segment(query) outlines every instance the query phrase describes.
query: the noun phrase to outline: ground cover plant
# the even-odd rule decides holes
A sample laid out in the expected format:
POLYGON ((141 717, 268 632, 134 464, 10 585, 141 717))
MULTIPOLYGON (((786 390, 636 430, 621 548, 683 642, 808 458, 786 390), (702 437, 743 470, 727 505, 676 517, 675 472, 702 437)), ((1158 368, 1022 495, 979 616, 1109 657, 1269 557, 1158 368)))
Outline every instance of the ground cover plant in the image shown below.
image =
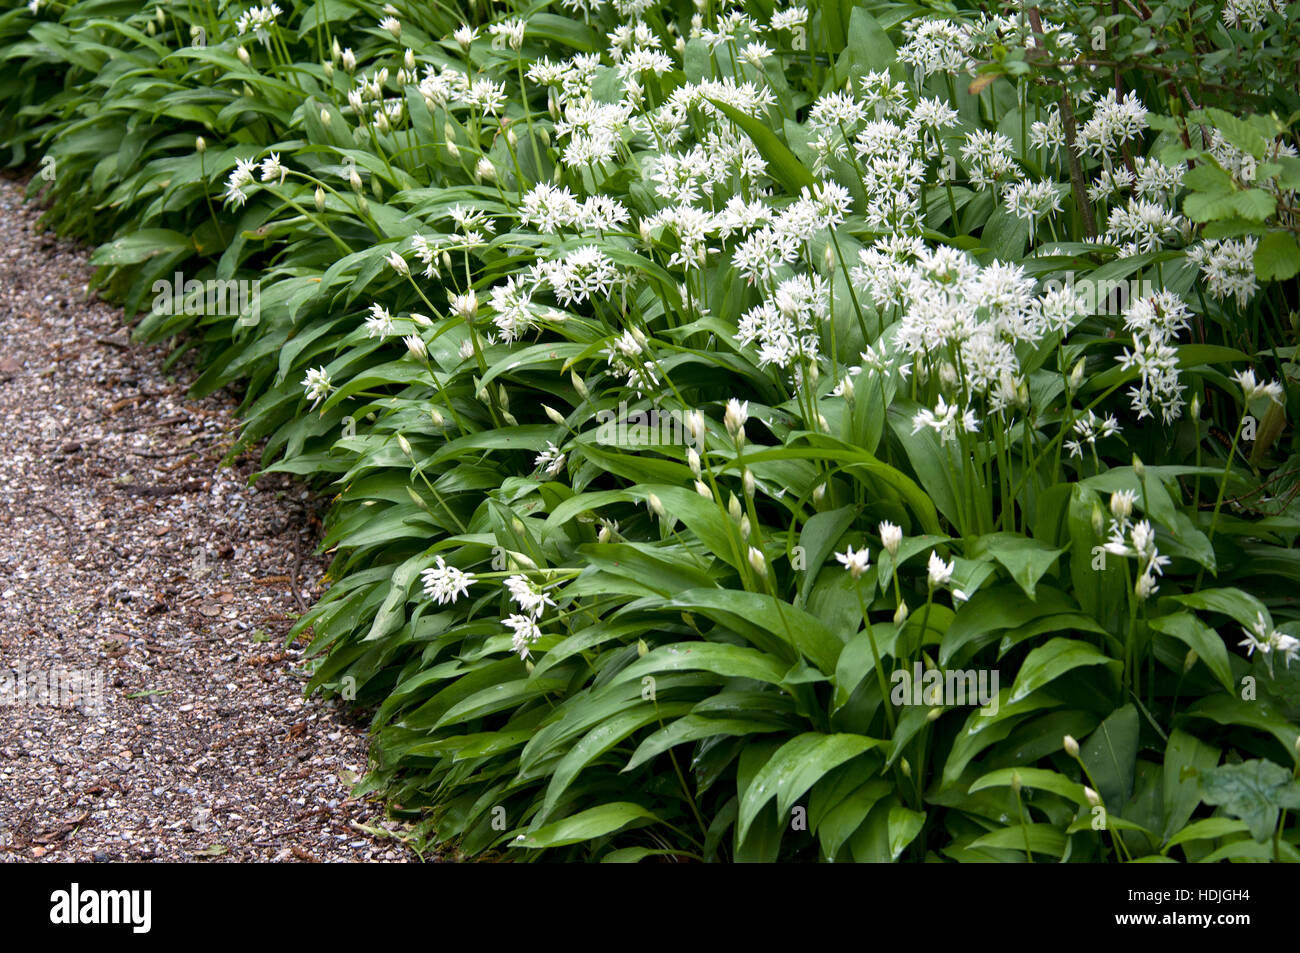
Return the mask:
POLYGON ((244 447, 264 440, 265 469, 302 475, 333 500, 323 546, 334 555, 330 589, 289 634, 311 634, 312 688, 373 711, 375 767, 359 790, 383 792, 423 844, 512 859, 930 861, 1293 861, 1300 858, 1300 653, 1296 334, 1300 170, 1295 3, 1251 0, 990 6, 837 0, 813 4, 559 0, 555 3, 175 2, 36 1, 0 16, 5 161, 32 167, 54 228, 96 242, 100 287, 136 317, 136 336, 200 351, 199 393, 234 382, 246 389, 244 447), (231 308, 211 293, 238 281, 257 284, 231 308))

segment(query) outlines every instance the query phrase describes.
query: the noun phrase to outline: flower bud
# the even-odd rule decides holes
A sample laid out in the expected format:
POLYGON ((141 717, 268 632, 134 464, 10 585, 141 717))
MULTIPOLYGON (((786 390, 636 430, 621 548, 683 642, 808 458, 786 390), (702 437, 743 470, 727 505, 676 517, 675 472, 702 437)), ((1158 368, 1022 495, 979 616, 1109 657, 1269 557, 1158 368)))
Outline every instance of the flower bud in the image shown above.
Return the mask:
POLYGON ((901 601, 893 617, 894 625, 901 625, 907 618, 909 614, 909 610, 905 601, 901 601))
POLYGON ((1018 795, 1022 788, 1022 778, 1018 770, 1013 769, 1011 776, 1011 787, 1014 793, 1018 795))
POLYGON ((647 644, 643 639, 638 639, 638 657, 644 657, 649 651, 647 644))
POLYGON ((513 128, 507 129, 505 137, 508 145, 512 150, 517 146, 518 138, 513 128))
POLYGON ((556 410, 548 405, 543 404, 543 409, 547 417, 554 423, 561 425, 565 425, 565 418, 556 410))
POLYGON ((1192 669, 1199 658, 1198 653, 1193 649, 1188 651, 1188 652, 1183 665, 1183 673, 1186 674, 1192 669))
POLYGON ((711 500, 713 499, 712 494, 708 486, 699 480, 695 480, 694 486, 697 493, 703 498, 711 500))
POLYGON ((195 148, 197 153, 201 154, 205 152, 207 147, 206 144, 206 140, 201 136, 197 136, 195 142, 195 148))
POLYGON ((1083 381, 1085 363, 1085 359, 1081 358, 1070 372, 1068 379, 1068 387, 1071 393, 1077 392, 1083 381))
POLYGON ((748 515, 742 515, 740 519, 738 528, 742 539, 748 539, 751 535, 752 527, 748 515))
POLYGON ((1067 754, 1073 758, 1078 759, 1080 755, 1080 751, 1078 743, 1071 735, 1067 734, 1063 738, 1063 747, 1067 754))
POLYGON ((440 427, 444 426, 446 422, 445 418, 437 408, 432 408, 430 411, 431 420, 436 427, 440 427))
POLYGON ((416 61, 412 50, 409 48, 405 50, 403 62, 405 69, 409 71, 414 71, 416 67, 416 61))
POLYGON ((427 356, 427 348, 423 340, 418 335, 409 335, 403 339, 410 355, 418 360, 424 360, 427 356))
POLYGON ((647 496, 647 504, 652 513, 661 519, 666 518, 666 513, 659 497, 652 493, 647 496))
POLYGON ((349 184, 353 191, 359 194, 362 190, 363 186, 362 180, 355 166, 349 166, 349 184))
POLYGON ((1132 459, 1132 465, 1136 475, 1139 480, 1144 480, 1145 474, 1145 467, 1142 460, 1135 452, 1132 459))
POLYGON ((687 449, 686 456, 688 465, 693 475, 697 480, 701 478, 702 474, 702 465, 700 457, 697 451, 692 447, 687 449))
POLYGON ((651 225, 648 220, 642 219, 639 225, 639 231, 642 241, 647 245, 652 244, 653 234, 653 230, 651 225))
POLYGON ((748 559, 752 569, 761 577, 766 577, 767 573, 766 563, 763 555, 761 551, 755 547, 750 546, 748 552, 748 559))
POLYGON ((335 71, 334 64, 329 61, 322 61, 322 69, 324 74, 327 79, 332 79, 335 71))
POLYGON ((583 380, 575 372, 571 370, 571 382, 574 388, 577 392, 584 400, 590 397, 589 391, 583 380))
POLYGON ((332 122, 332 116, 328 109, 322 108, 320 111, 320 120, 323 126, 329 127, 332 122))
POLYGON ((241 63, 247 67, 250 63, 250 56, 246 48, 242 46, 237 48, 237 56, 241 63))
POLYGON ((323 190, 320 186, 316 186, 314 193, 314 201, 318 212, 323 212, 325 208, 325 203, 326 197, 323 190))
POLYGON ((427 328, 433 326, 433 322, 428 316, 418 313, 412 313, 410 316, 412 320, 416 325, 427 328))
POLYGON ((728 503, 728 511, 729 515, 734 522, 739 523, 744 514, 739 500, 734 493, 730 493, 728 503))
POLYGON ((1084 794, 1089 804, 1093 807, 1101 806, 1102 802, 1100 797, 1096 791, 1085 785, 1084 788, 1084 794))
POLYGON ((487 157, 481 157, 476 166, 476 173, 480 178, 489 182, 495 181, 496 175, 495 168, 487 157))
POLYGON ((387 263, 401 276, 405 277, 409 275, 409 266, 401 254, 394 250, 386 258, 387 263))
POLYGON ((825 495, 826 490, 826 486, 824 483, 820 483, 813 489, 812 498, 815 505, 819 505, 822 501, 825 495))
POLYGON ((408 457, 413 457, 413 453, 412 448, 408 440, 404 435, 399 433, 397 436, 397 440, 400 448, 408 457))
POLYGON ((755 479, 751 470, 745 468, 742 479, 742 486, 746 497, 753 498, 755 491, 755 479))
POLYGON ((472 321, 477 314, 478 304, 476 293, 472 289, 465 294, 453 297, 451 303, 456 314, 467 321, 472 321))
POLYGON ((900 759, 899 765, 904 777, 911 778, 912 774, 912 771, 909 760, 905 757, 900 759))

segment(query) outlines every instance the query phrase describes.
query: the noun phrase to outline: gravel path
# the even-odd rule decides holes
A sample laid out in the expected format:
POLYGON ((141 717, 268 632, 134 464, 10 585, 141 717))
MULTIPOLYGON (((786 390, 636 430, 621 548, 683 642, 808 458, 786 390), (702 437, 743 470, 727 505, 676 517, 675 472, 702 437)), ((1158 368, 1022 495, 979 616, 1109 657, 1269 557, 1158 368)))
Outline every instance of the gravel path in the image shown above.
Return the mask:
POLYGON ((23 203, 23 183, 0 177, 0 632, 0 860, 413 860, 399 838, 363 832, 359 826, 402 832, 377 804, 348 799, 351 784, 367 765, 365 726, 329 704, 303 699, 302 644, 282 645, 301 603, 319 593, 325 562, 312 556, 319 523, 307 491, 278 476, 247 485, 257 461, 252 454, 220 467, 237 434, 232 394, 188 401, 184 391, 194 372, 183 361, 164 374, 165 348, 130 347, 120 310, 87 297, 87 252, 34 231, 39 209, 23 203))

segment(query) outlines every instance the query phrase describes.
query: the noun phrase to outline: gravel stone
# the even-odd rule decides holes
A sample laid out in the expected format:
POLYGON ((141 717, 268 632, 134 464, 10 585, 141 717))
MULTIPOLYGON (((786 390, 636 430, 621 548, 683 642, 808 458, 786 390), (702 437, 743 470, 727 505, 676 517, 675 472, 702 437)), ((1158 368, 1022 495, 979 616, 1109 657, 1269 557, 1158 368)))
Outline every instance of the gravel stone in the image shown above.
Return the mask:
POLYGON ((0 500, 0 860, 89 861, 404 861, 418 859, 406 845, 407 828, 387 817, 381 804, 348 797, 369 756, 364 721, 331 703, 304 699, 306 638, 285 647, 288 628, 323 589, 326 561, 312 555, 320 529, 317 499, 286 477, 271 474, 248 484, 260 458, 256 448, 221 466, 237 439, 236 395, 225 391, 197 401, 185 395, 197 372, 184 358, 164 372, 168 348, 132 345, 121 311, 89 294, 88 251, 37 229, 40 208, 24 201, 24 181, 0 176, 0 500), (61 673, 57 689, 43 694, 30 683, 61 673))

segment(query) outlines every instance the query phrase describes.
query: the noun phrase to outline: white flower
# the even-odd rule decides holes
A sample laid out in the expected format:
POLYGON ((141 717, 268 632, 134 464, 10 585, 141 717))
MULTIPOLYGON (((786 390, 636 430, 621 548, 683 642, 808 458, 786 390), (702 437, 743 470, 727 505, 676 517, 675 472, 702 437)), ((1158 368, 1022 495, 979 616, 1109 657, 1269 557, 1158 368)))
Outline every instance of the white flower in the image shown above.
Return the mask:
POLYGON ((1115 519, 1124 522, 1131 516, 1137 495, 1136 491, 1130 490, 1120 490, 1112 493, 1109 504, 1110 510, 1115 519))
POLYGON ((845 552, 836 554, 837 559, 851 575, 853 579, 857 579, 869 568, 870 556, 869 551, 864 548, 856 552, 849 546, 845 552))
POLYGON ((514 51, 520 50, 524 38, 526 26, 525 21, 517 18, 490 25, 488 29, 493 38, 492 43, 493 48, 500 49, 507 45, 514 51))
POLYGON ((545 472, 549 474, 558 474, 564 465, 565 455, 552 442, 548 441, 546 450, 542 451, 535 459, 535 467, 545 467, 545 472))
POLYGON ((417 360, 424 360, 427 356, 427 346, 421 337, 416 334, 405 336, 403 341, 407 348, 409 355, 417 360))
POLYGON ((523 575, 514 575, 505 580, 504 585, 508 591, 512 600, 524 611, 535 617, 540 616, 546 606, 556 606, 555 602, 547 595, 539 590, 523 575))
MULTIPOLYGON (((958 418, 958 407, 954 404, 948 405, 941 394, 933 411, 925 407, 913 417, 913 434, 917 433, 927 427, 934 430, 940 437, 943 443, 947 443, 957 438, 958 418)), ((960 422, 961 429, 967 432, 978 432, 979 424, 972 411, 968 409, 961 413, 960 422)))
POLYGON ((250 160, 236 159, 236 167, 227 178, 225 203, 241 206, 245 203, 247 196, 245 187, 255 181, 255 174, 258 166, 250 160))
POLYGON ((1266 396, 1272 401, 1280 406, 1284 405, 1282 385, 1276 381, 1265 383, 1258 382, 1252 369, 1234 373, 1234 378, 1242 389, 1244 400, 1249 401, 1262 396, 1266 396))
POLYGON ((1221 14, 1221 19, 1225 26, 1244 29, 1248 32, 1256 32, 1263 26, 1267 13, 1271 11, 1280 15, 1286 15, 1287 0, 1225 0, 1221 14))
POLYGON ((313 369, 309 369, 302 384, 306 389, 306 396, 313 401, 310 409, 314 409, 332 390, 332 384, 330 376, 323 366, 313 369))
POLYGON ((376 336, 382 338, 394 334, 393 320, 390 311, 377 303, 371 305, 371 317, 366 319, 365 324, 368 338, 376 336))
POLYGON ((388 31, 395 39, 400 37, 402 27, 400 22, 394 16, 387 16, 378 22, 380 28, 388 31))
POLYGON ((530 646, 541 638, 542 634, 534 618, 525 615, 513 614, 502 620, 502 624, 514 630, 513 643, 513 650, 520 655, 521 660, 529 658, 530 652, 530 646))
POLYGON ((741 402, 734 398, 730 398, 727 403, 724 418, 724 422, 729 434, 734 437, 743 430, 748 417, 748 401, 741 402))
POLYGON ((882 521, 879 525, 878 530, 884 547, 892 556, 896 556, 903 537, 903 531, 900 527, 888 521, 882 521))
POLYGON ((269 46, 269 27, 274 24, 276 17, 282 12, 275 3, 264 6, 253 7, 241 14, 236 23, 238 35, 243 35, 251 29, 258 40, 265 46, 269 46))
POLYGON ((455 567, 446 565, 443 556, 438 556, 436 560, 437 566, 423 569, 421 576, 426 597, 433 599, 440 605, 454 603, 459 597, 467 595, 469 587, 477 581, 473 573, 464 572, 455 567))
POLYGON ((937 554, 937 552, 931 551, 928 562, 928 585, 933 588, 950 583, 955 569, 955 559, 945 563, 937 554))
POLYGON ((478 35, 477 28, 472 28, 467 25, 463 25, 453 32, 453 39, 462 49, 467 51, 478 35))

